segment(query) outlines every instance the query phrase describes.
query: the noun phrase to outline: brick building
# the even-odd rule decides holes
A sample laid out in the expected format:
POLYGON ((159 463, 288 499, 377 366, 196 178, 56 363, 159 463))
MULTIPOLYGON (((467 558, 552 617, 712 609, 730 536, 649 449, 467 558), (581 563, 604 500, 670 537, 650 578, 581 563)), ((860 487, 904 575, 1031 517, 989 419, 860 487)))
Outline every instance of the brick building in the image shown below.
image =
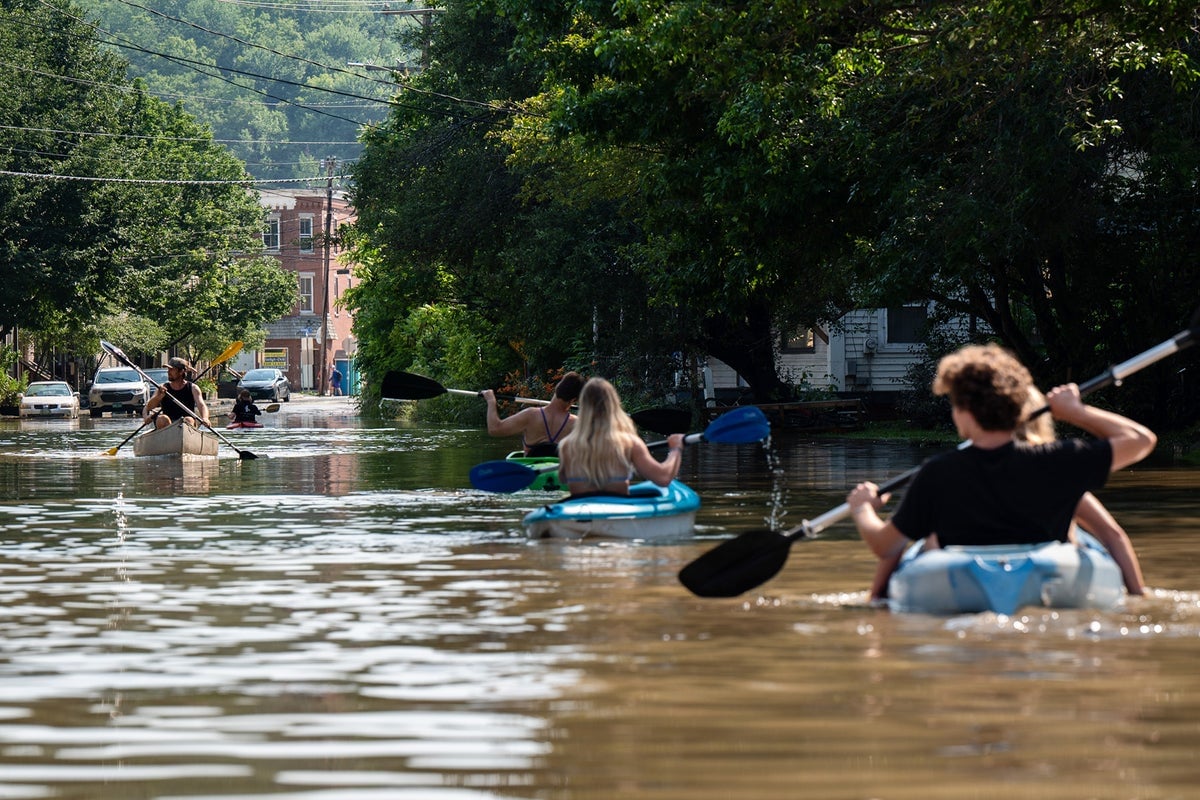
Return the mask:
POLYGON ((354 361, 356 343, 351 333, 352 316, 337 303, 353 280, 348 262, 344 262, 337 232, 341 225, 353 222, 356 217, 343 192, 326 189, 259 189, 260 204, 268 211, 263 237, 265 250, 279 259, 284 269, 296 274, 298 299, 291 313, 267 326, 268 336, 262 351, 244 352, 234 366, 240 370, 256 367, 275 367, 285 371, 295 391, 328 391, 328 378, 335 366, 343 376, 343 389, 348 393, 357 393, 358 376, 354 361), (326 237, 327 226, 333 235, 326 237))

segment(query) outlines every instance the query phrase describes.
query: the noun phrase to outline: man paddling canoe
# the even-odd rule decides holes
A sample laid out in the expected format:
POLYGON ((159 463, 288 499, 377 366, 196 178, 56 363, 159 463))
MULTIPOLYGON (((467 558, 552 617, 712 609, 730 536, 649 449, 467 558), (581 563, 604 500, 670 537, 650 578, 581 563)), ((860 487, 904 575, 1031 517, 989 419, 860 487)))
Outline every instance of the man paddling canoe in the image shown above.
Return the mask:
MULTIPOLYGON (((941 359, 933 387, 935 395, 948 395, 956 428, 970 445, 932 459, 921 467, 895 514, 885 523, 876 512, 889 499, 872 483, 861 483, 850 492, 846 500, 861 537, 885 566, 900 556, 908 542, 936 535, 936 545, 986 545, 1068 541, 1075 510, 1085 492, 1101 489, 1110 473, 1140 461, 1153 450, 1157 437, 1148 428, 1117 414, 1085 405, 1075 383, 1057 387, 1046 396, 1052 416, 1096 436, 1093 440, 1067 439, 1032 446, 1014 440, 1033 381, 1027 369, 1005 350, 995 345, 966 347, 941 359)), ((882 591, 877 579, 874 593, 882 591)))
POLYGON ((172 357, 164 365, 168 370, 168 380, 159 386, 157 392, 145 405, 143 411, 143 419, 148 422, 153 409, 161 407, 162 413, 156 417, 156 428, 164 428, 180 419, 194 427, 198 426, 196 418, 188 414, 183 408, 190 410, 200 418, 205 425, 209 425, 209 411, 198 385, 191 381, 192 369, 188 361, 178 357, 172 357), (176 402, 169 402, 167 397, 168 392, 176 402))

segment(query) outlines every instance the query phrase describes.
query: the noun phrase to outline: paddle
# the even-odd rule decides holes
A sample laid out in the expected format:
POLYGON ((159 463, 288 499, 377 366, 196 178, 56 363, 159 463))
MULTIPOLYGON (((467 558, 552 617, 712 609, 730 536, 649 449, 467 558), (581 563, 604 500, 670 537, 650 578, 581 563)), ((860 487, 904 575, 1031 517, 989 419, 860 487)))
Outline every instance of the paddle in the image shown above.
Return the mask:
POLYGON ((130 441, 148 425, 155 421, 160 411, 156 409, 148 419, 144 420, 142 424, 117 445, 104 452, 108 455, 115 456, 121 447, 122 447, 130 441))
MULTIPOLYGON (((219 432, 213 428, 210 424, 168 392, 165 394, 185 413, 207 428, 222 441, 237 452, 241 460, 252 460, 258 458, 251 451, 240 449, 219 432)), ((143 370, 135 365, 124 353, 121 349, 101 339, 102 348, 124 365, 137 371, 146 382, 154 386, 157 390, 161 390, 162 386, 149 377, 143 370)))
POLYGON ((197 375, 196 381, 202 378, 218 366, 228 361, 238 354, 242 349, 245 344, 241 341, 235 341, 213 360, 205 370, 197 375))
MULTIPOLYGON (((762 411, 753 405, 734 409, 714 419, 703 432, 689 434, 683 438, 686 445, 707 441, 726 444, 742 444, 763 440, 770 434, 770 425, 762 411)), ((528 487, 543 472, 558 468, 556 463, 547 464, 530 467, 515 461, 495 460, 477 465, 470 470, 470 480, 473 487, 486 491, 509 493, 528 487)), ((650 450, 668 446, 668 440, 647 443, 650 450)))
MULTIPOLYGON (((198 377, 202 376, 216 367, 234 357, 244 346, 243 341, 235 341, 211 362, 208 368, 198 377)), ((116 446, 105 451, 107 455, 116 456, 120 448, 130 441, 152 421, 156 419, 159 412, 156 410, 150 419, 146 420, 132 433, 116 446)))
MULTIPOLYGON (((684 567, 678 575, 680 582, 695 595, 703 597, 733 597, 761 585, 776 575, 785 564, 791 545, 797 540, 814 538, 819 532, 850 515, 849 505, 844 503, 818 517, 782 532, 765 529, 750 530, 711 549, 684 567)), ((1186 329, 1158 345, 1110 369, 1079 386, 1082 396, 1111 385, 1120 385, 1126 377, 1193 344, 1200 335, 1200 307, 1186 329)), ((919 465, 880 486, 879 494, 884 495, 905 485, 920 469, 919 465)), ((1050 411, 1046 405, 1034 413, 1031 418, 1050 411)), ((958 449, 964 449, 972 444, 969 440, 958 445, 958 449)))
MULTIPOLYGON (((481 392, 447 388, 435 380, 414 373, 390 371, 385 374, 381 386, 381 400, 418 400, 434 398, 446 394, 469 396, 479 396, 481 392)), ((666 407, 657 407, 634 412, 630 416, 639 427, 662 434, 684 433, 691 427, 692 413, 685 409, 666 407)), ((528 405, 549 405, 549 400, 509 395, 496 395, 497 398, 528 405)))

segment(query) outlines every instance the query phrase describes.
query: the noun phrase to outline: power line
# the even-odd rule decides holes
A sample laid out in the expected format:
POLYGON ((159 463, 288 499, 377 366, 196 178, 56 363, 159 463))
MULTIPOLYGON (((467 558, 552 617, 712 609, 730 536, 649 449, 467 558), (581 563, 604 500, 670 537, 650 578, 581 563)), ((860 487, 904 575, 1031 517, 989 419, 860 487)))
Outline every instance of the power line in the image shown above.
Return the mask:
MULTIPOLYGON (((21 172, 0 169, 0 175, 43 180, 61 180, 110 183, 172 185, 239 185, 246 186, 258 184, 293 183, 325 181, 331 176, 320 176, 309 178, 275 179, 258 179, 252 178, 224 180, 202 180, 158 179, 104 177, 21 172)), ((341 180, 348 179, 351 175, 337 175, 332 177, 341 180)))

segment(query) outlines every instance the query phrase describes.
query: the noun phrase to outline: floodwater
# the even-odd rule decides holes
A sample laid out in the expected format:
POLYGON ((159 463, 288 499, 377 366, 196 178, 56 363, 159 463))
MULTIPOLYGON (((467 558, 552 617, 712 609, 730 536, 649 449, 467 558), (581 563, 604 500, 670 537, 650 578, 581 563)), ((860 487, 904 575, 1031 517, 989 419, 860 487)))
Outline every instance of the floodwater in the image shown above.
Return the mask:
POLYGON ((1159 463, 1119 475, 1102 495, 1136 542, 1152 593, 1115 612, 1046 612, 942 618, 892 615, 864 603, 873 563, 846 523, 793 547, 783 573, 758 590, 730 601, 695 599, 674 578, 678 569, 724 538, 772 520, 787 526, 835 507, 855 481, 893 477, 935 451, 777 435, 769 447, 704 444, 686 451, 683 477, 704 499, 696 538, 664 544, 527 542, 519 518, 545 495, 487 495, 468 486, 470 465, 503 456, 510 444, 472 430, 361 422, 344 400, 289 403, 260 430, 228 432, 231 443, 260 457, 243 461, 226 445, 220 460, 184 461, 104 454, 136 427, 136 420, 0 421, 0 798, 378 800, 683 800, 1051 798, 1195 798, 1200 792, 1200 569, 1197 565, 1198 470, 1159 463))

